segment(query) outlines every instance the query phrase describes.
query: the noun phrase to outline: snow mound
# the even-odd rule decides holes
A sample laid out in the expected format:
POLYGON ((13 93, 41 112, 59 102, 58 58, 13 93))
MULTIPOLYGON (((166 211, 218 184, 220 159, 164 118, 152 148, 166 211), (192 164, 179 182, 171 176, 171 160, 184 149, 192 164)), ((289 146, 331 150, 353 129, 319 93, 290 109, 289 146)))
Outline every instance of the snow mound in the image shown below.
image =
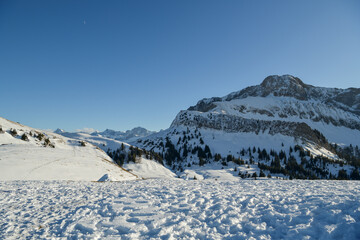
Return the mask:
POLYGON ((183 179, 188 180, 204 180, 204 177, 202 175, 195 171, 190 169, 186 169, 188 170, 185 170, 183 174, 180 175, 183 179))
POLYGON ((141 158, 139 162, 135 163, 125 163, 123 167, 138 176, 144 179, 161 178, 172 178, 176 177, 176 174, 172 172, 172 171, 160 164, 154 161, 141 158))
POLYGON ((105 174, 97 181, 100 182, 105 182, 114 181, 112 177, 110 176, 108 175, 110 174, 105 174))

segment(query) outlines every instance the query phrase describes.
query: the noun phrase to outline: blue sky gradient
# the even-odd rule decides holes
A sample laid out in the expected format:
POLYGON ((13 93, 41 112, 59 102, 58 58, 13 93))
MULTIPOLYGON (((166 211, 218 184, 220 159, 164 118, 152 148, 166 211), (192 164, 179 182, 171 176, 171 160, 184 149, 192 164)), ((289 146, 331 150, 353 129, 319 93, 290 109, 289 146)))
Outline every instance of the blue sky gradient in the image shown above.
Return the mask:
POLYGON ((140 125, 154 131, 167 128, 178 112, 191 106, 204 97, 222 96, 245 87, 258 84, 269 74, 291 74, 300 78, 306 83, 318 86, 345 88, 360 86, 360 1, 207 1, 167 1, 57 1, 53 0, 35 1, 0 0, 0 116, 37 128, 48 129, 64 128, 69 131, 86 127, 101 130, 109 128, 123 131, 140 125))

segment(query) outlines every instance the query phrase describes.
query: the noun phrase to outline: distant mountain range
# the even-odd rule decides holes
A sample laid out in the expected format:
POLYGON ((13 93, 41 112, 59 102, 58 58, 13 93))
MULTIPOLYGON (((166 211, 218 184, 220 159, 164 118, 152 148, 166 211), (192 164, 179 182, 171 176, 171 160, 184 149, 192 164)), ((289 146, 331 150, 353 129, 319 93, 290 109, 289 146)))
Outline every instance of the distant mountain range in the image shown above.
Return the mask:
MULTIPOLYGON (((109 129, 105 129, 107 130, 101 132, 97 131, 91 132, 85 132, 93 136, 100 136, 120 141, 133 141, 137 139, 142 137, 146 137, 154 133, 156 133, 155 131, 151 131, 141 127, 137 127, 130 130, 125 131, 125 132, 121 131, 117 131, 109 129)), ((67 132, 59 128, 54 131, 55 133, 63 135, 69 133, 86 133, 84 132, 67 132)))

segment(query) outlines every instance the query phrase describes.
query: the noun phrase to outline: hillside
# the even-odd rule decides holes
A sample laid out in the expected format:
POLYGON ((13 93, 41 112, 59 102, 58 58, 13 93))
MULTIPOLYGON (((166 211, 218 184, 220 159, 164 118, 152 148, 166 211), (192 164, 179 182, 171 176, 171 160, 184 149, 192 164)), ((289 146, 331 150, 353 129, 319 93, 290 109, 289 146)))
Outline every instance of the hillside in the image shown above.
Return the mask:
POLYGON ((65 137, 57 134, 36 129, 29 127, 1 118, 0 119, 0 180, 69 180, 96 181, 106 174, 110 175, 112 181, 138 179, 138 177, 128 172, 116 165, 110 157, 103 151, 97 147, 89 143, 65 137))
MULTIPOLYGON (((106 152, 113 160, 117 164, 140 178, 146 179, 153 178, 174 178, 176 175, 171 171, 163 165, 162 158, 160 158, 158 154, 147 152, 145 150, 136 148, 133 146, 125 142, 111 138, 111 136, 117 136, 111 134, 110 137, 104 136, 101 134, 90 133, 80 132, 71 132, 61 131, 57 130, 57 132, 63 136, 81 141, 87 142, 92 144, 96 146, 106 152)), ((109 132, 107 129, 105 132, 109 132)))

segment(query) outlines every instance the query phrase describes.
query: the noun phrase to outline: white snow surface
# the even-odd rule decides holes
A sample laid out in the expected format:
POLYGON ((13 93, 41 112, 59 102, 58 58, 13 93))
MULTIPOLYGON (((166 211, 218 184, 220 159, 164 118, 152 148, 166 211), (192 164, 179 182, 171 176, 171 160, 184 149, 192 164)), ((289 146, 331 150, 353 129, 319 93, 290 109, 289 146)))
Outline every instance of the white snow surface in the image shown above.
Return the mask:
POLYGON ((36 129, 29 127, 1 118, 0 123, 4 132, 0 134, 0 180, 67 180, 96 181, 105 174, 110 174, 115 181, 137 179, 135 175, 126 171, 113 163, 112 159, 103 151, 94 145, 87 143, 83 146, 76 140, 64 137, 57 134, 36 129), (44 139, 48 138, 55 148, 49 147, 44 147, 44 139), (10 129, 16 129, 18 134, 15 138, 9 133, 10 129), (26 141, 21 140, 21 137, 25 132, 30 140, 26 141), (34 136, 40 133, 44 134, 43 140, 40 140, 34 136))
POLYGON ((0 182, 0 239, 7 239, 208 239, 348 239, 360 239, 360 186, 358 182, 349 181, 251 180, 225 181, 206 180, 200 181, 186 181, 179 179, 152 179, 139 181, 107 182, 102 183, 92 182, 42 181, 14 181, 0 182))

